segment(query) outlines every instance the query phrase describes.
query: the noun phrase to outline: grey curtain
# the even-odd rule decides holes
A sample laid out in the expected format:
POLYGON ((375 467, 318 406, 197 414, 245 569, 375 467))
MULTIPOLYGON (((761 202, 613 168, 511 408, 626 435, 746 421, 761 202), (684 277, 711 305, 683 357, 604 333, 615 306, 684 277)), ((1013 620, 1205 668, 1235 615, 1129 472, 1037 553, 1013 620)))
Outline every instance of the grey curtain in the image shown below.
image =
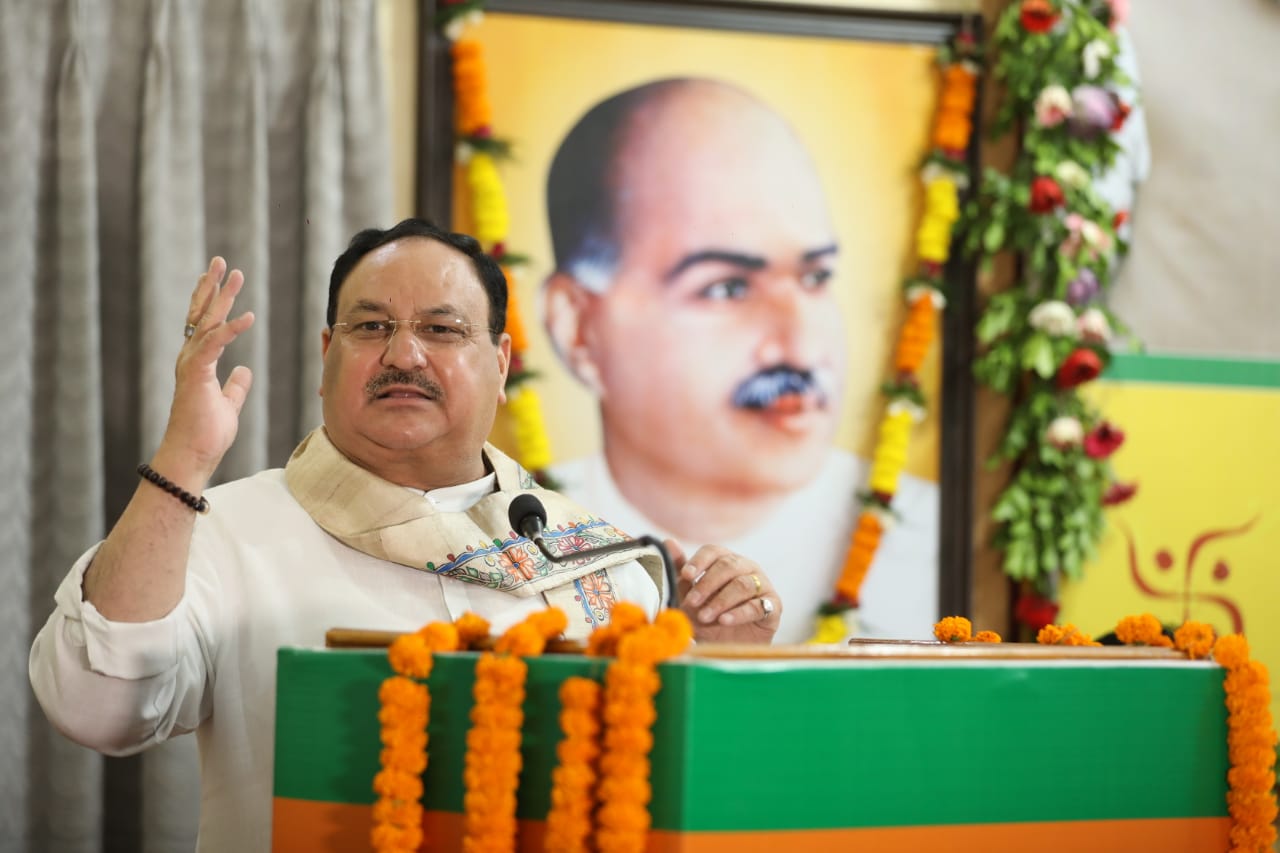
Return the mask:
POLYGON ((1151 140, 1151 170, 1133 211, 1131 252, 1112 292, 1111 305, 1151 351, 1204 356, 1232 356, 1273 360, 1280 357, 1278 268, 1280 261, 1280 159, 1276 155, 1280 133, 1280 78, 1272 55, 1280 40, 1280 3, 1268 0, 1213 5, 1213 39, 1205 39, 1204 6, 1194 0, 1135 0, 1130 25, 1141 77, 1142 106, 1151 140))
POLYGON ((193 738, 182 738, 134 759, 104 759, 52 731, 31 695, 25 668, 30 641, 52 608, 52 593, 77 555, 100 538, 134 491, 136 463, 152 453, 165 425, 185 310, 196 278, 214 253, 245 272, 247 284, 238 307, 257 314, 255 328, 224 357, 224 368, 246 363, 256 377, 237 440, 218 474, 224 480, 283 463, 296 440, 319 421, 318 353, 329 267, 355 229, 389 223, 391 212, 390 137, 374 0, 0 0, 0 278, 4 300, 0 360, 0 668, 0 851, 192 850, 199 793, 193 738))

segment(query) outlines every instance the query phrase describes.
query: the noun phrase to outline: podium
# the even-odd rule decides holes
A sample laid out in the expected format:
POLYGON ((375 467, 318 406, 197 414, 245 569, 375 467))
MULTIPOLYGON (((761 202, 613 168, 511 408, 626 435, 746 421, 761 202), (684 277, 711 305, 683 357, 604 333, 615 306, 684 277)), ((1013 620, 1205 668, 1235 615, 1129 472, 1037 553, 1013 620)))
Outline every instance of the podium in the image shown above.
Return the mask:
MULTIPOLYGON (((876 643, 835 650, 804 646, 754 650, 698 646, 694 655, 662 664, 652 759, 651 851, 938 851, 1210 851, 1228 848, 1226 714, 1221 667, 1156 649, 876 643)), ((391 672, 383 650, 316 650, 285 648, 278 655, 273 834, 274 851, 369 850, 374 774, 379 770, 378 686, 391 672)), ((431 679, 430 756, 425 778, 425 829, 433 850, 461 850, 464 750, 476 653, 438 655, 431 679)), ((546 655, 529 662, 519 810, 521 850, 541 850, 558 731, 558 685, 571 674, 602 677, 607 661, 574 655, 546 655)))

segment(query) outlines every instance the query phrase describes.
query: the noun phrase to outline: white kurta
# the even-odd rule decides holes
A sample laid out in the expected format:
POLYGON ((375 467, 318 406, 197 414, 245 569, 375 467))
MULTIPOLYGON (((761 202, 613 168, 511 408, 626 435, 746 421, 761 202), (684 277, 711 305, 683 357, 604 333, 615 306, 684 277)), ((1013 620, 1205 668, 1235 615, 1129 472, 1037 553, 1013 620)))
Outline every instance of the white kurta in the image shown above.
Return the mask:
MULTIPOLYGON (((866 488, 867 464, 849 453, 833 449, 815 480, 782 501, 769 516, 737 539, 712 543, 681 541, 688 556, 701 544, 717 544, 755 560, 771 579, 784 606, 782 621, 774 643, 798 643, 811 637, 816 609, 831 598, 847 551, 849 537, 859 512, 857 492, 866 488)), ((883 538, 862 589, 858 635, 929 640, 939 613, 939 489, 934 483, 903 474, 892 507, 902 517, 883 538)), ((605 457, 598 455, 554 466, 552 472, 563 494, 596 512, 632 537, 645 534, 669 536, 627 501, 613 481, 605 457)))
MULTIPOLYGON (((545 604, 543 596, 523 598, 378 560, 349 548, 320 529, 288 492, 281 468, 208 490, 212 512, 197 519, 188 563, 186 593, 173 611, 159 621, 132 624, 109 621, 81 597, 82 577, 98 547, 84 553, 56 592, 56 609, 33 643, 28 670, 36 697, 55 726, 73 740, 112 755, 132 754, 181 732, 196 731, 200 749, 202 793, 200 851, 262 851, 269 850, 273 776, 276 650, 284 645, 320 646, 329 627, 413 630, 432 620, 455 619, 468 609, 486 617, 497 633, 545 604)), ((616 599, 640 603, 651 616, 657 611, 660 594, 644 570, 635 562, 611 570, 616 599)), ((479 481, 426 493, 438 512, 462 512, 494 489, 492 474, 479 481)))

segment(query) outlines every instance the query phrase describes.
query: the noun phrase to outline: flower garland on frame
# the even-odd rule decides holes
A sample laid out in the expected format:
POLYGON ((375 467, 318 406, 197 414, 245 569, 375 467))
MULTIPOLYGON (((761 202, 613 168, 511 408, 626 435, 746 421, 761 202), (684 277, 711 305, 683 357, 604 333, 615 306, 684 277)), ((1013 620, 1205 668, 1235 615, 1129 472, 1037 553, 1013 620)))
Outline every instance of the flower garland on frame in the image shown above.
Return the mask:
POLYGON ((895 346, 892 377, 881 387, 889 402, 879 427, 866 494, 860 495, 862 505, 831 600, 819 610, 811 643, 839 642, 857 630, 849 623, 859 604, 860 590, 884 535, 893 523, 892 503, 906 459, 912 425, 924 419, 924 399, 917 375, 935 337, 938 313, 945 307, 943 271, 950 254, 953 228, 960 214, 959 195, 967 187, 968 171, 964 161, 971 137, 979 60, 975 41, 967 28, 938 56, 942 71, 942 89, 931 135, 931 151, 920 174, 925 190, 924 212, 916 234, 917 272, 903 283, 907 314, 895 346))
POLYGON ((1081 386, 1099 376, 1109 359, 1109 346, 1120 323, 1101 303, 1126 245, 1117 234, 1128 215, 1114 212, 1094 189, 1094 178, 1109 169, 1119 148, 1113 134, 1123 126, 1130 109, 1117 92, 1127 81, 1117 67, 1118 42, 1113 28, 1122 22, 1125 4, 1117 0, 1023 0, 1011 3, 997 21, 993 35, 997 56, 994 72, 1007 92, 992 129, 997 134, 1019 131, 1021 151, 1009 175, 988 169, 974 198, 967 203, 962 223, 966 249, 988 264, 997 253, 1012 252, 1020 261, 1016 283, 989 299, 975 330, 981 353, 973 366, 976 379, 1013 402, 1008 422, 991 464, 1009 464, 1012 476, 990 510, 997 527, 993 545, 1002 555, 1002 569, 1020 588, 1014 616, 1033 633, 1055 621, 1060 581, 1080 577, 1102 534, 1104 508, 1130 498, 1137 486, 1116 481, 1109 459, 1125 439, 1080 393, 1081 386))
POLYGON ((512 337, 511 363, 506 386, 507 402, 505 408, 511 424, 515 458, 545 486, 555 487, 547 471, 552 459, 540 396, 528 381, 536 375, 525 366, 528 341, 512 268, 525 262, 524 257, 508 252, 506 245, 509 228, 509 210, 498 162, 510 155, 510 141, 493 136, 492 112, 483 46, 477 39, 465 37, 466 28, 479 24, 483 17, 484 0, 446 0, 437 17, 437 27, 450 40, 458 142, 455 157, 463 171, 470 198, 473 234, 501 265, 508 284, 508 302, 505 332, 512 337))

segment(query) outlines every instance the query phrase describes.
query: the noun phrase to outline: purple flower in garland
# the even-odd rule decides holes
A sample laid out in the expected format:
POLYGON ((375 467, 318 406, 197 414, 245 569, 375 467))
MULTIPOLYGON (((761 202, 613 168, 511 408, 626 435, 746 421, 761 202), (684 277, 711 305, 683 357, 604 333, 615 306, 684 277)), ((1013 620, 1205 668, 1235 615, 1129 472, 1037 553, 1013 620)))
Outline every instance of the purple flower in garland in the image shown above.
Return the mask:
POLYGON ((1073 306, 1081 306, 1086 304, 1096 296, 1101 288, 1096 275, 1091 268, 1081 268, 1073 280, 1068 284, 1066 292, 1066 301, 1073 306))
POLYGON ((1068 120, 1068 128, 1073 135, 1083 139, 1093 139, 1110 130, 1115 122, 1119 111, 1118 103, 1114 94, 1100 87, 1089 85, 1082 85, 1075 88, 1072 93, 1072 113, 1068 120))

